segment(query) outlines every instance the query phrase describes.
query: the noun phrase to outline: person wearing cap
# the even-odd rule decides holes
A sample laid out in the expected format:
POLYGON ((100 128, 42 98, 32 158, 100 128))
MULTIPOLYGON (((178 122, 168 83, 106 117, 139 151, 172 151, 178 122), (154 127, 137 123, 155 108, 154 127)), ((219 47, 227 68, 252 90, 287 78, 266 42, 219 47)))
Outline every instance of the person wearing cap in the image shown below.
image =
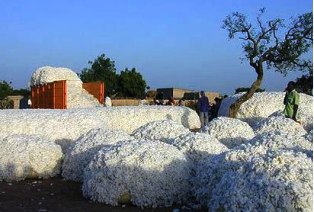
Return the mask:
POLYGON ((286 90, 285 88, 286 93, 284 99, 284 103, 285 107, 283 112, 286 118, 290 118, 297 122, 297 113, 299 105, 299 102, 300 98, 298 93, 295 89, 295 83, 292 81, 291 80, 288 84, 286 90))
POLYGON ((207 126, 209 118, 210 103, 208 97, 206 96, 204 91, 201 91, 200 94, 201 95, 198 101, 198 107, 199 113, 201 124, 201 129, 203 129, 207 126))

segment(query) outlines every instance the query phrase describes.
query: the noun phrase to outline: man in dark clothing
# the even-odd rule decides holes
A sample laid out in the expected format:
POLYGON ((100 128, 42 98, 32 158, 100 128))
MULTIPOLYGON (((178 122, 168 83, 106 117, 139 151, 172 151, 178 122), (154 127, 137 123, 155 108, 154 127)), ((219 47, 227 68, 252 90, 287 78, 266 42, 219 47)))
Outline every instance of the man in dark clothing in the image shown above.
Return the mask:
POLYGON ((204 127, 207 126, 208 122, 209 115, 210 103, 208 97, 206 96, 204 91, 202 91, 200 92, 201 96, 198 101, 198 105, 199 113, 201 124, 201 129, 205 130, 204 129, 204 127))

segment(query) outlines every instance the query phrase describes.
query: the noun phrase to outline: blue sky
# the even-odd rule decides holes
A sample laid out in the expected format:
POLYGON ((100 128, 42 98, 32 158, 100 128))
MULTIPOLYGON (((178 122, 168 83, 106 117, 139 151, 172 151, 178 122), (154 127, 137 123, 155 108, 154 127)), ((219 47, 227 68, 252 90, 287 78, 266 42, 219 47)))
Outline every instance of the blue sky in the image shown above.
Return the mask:
MULTIPOLYGON (((241 47, 241 43, 238 39, 228 40, 227 31, 221 28, 223 19, 234 11, 245 13, 252 21, 260 8, 266 7, 266 18, 283 18, 288 19, 313 10, 312 0, 232 0, 228 1, 214 0, 108 0, 73 1, 63 0, 46 1, 0 0, 0 80, 12 81, 13 88, 26 88, 31 75, 37 68, 47 65, 58 67, 67 67, 78 73, 84 68, 89 66, 88 61, 93 60, 103 53, 114 61, 118 72, 126 68, 135 67, 143 76, 150 88, 175 87, 199 90, 215 91, 224 94, 232 94, 235 88, 242 87, 248 87, 256 78, 255 72, 245 60, 242 64, 240 58, 244 55, 241 47)), ((283 90, 287 82, 301 75, 298 71, 285 76, 266 69, 262 87, 269 91, 276 91, 283 90)))

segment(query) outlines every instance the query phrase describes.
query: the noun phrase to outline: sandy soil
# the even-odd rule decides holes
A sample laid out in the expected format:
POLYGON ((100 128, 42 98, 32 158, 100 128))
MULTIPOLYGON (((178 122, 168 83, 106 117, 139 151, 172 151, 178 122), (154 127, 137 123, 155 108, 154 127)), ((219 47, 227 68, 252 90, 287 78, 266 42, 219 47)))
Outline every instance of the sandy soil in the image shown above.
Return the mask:
POLYGON ((59 177, 55 178, 42 180, 26 180, 18 182, 0 182, 0 211, 4 212, 8 211, 12 212, 19 211, 35 211, 39 212, 54 211, 66 211, 68 212, 73 211, 78 212, 109 211, 117 212, 124 211, 141 211, 145 212, 152 211, 158 212, 177 211, 176 209, 180 209, 180 211, 193 211, 191 210, 181 210, 180 207, 164 208, 151 209, 151 208, 142 209, 129 205, 123 205, 116 207, 109 206, 93 202, 84 198, 81 193, 81 183, 66 181, 59 177))

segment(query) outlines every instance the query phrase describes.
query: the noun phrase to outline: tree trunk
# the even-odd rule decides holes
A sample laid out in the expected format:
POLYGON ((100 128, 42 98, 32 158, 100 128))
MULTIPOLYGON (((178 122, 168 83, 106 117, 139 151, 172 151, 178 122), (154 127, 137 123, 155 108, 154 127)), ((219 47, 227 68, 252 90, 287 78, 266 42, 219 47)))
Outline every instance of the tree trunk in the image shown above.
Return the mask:
POLYGON ((238 111, 241 105, 245 102, 252 97, 256 90, 260 88, 263 78, 263 69, 262 65, 259 65, 259 66, 255 68, 255 70, 257 74, 257 78, 251 86, 249 90, 249 91, 242 96, 238 99, 232 104, 231 105, 229 109, 229 117, 232 118, 236 118, 238 111))

